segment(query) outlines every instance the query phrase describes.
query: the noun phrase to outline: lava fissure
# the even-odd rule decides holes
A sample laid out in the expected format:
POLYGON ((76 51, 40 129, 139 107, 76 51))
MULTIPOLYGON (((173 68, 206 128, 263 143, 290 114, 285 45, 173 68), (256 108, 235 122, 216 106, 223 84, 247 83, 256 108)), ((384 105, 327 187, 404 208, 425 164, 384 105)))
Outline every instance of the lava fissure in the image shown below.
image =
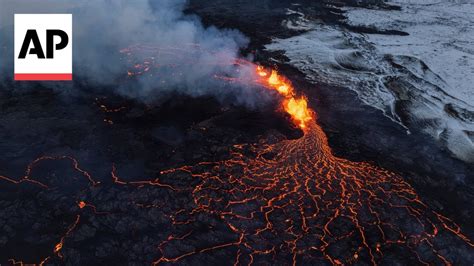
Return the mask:
MULTIPOLYGON (((166 228, 167 234, 154 244, 155 255, 152 264, 180 263, 188 264, 194 256, 212 255, 227 249, 234 258, 233 265, 269 262, 290 264, 328 264, 339 265, 360 262, 376 265, 393 261, 389 255, 394 249, 407 255, 407 262, 426 264, 451 264, 455 259, 455 255, 446 252, 443 242, 455 243, 472 252, 473 242, 463 233, 458 225, 446 217, 432 210, 422 202, 414 189, 399 175, 364 162, 353 162, 334 156, 326 138, 304 96, 298 96, 290 82, 275 71, 254 65, 257 84, 273 90, 281 96, 282 109, 304 133, 302 138, 271 143, 263 140, 257 144, 234 145, 229 159, 213 162, 204 162, 161 171, 155 179, 127 181, 120 177, 116 165, 112 164, 110 189, 121 188, 131 193, 145 189, 165 191, 168 197, 155 199, 151 202, 141 201, 138 195, 127 203, 131 211, 138 212, 159 211, 160 229, 166 228), (201 234, 209 234, 211 240, 193 247, 201 234), (202 229, 203 216, 217 223, 208 225, 208 232, 202 229), (182 199, 177 206, 170 206, 168 201, 172 197, 182 199), (225 232, 225 237, 218 237, 211 234, 225 232)), ((76 218, 54 247, 53 253, 41 261, 40 265, 52 259, 66 259, 67 239, 74 238, 74 232, 88 222, 87 217, 98 215, 105 216, 121 214, 107 209, 99 211, 90 202, 100 203, 94 200, 75 198, 73 211, 76 218)), ((69 156, 55 157, 44 156, 35 160, 27 167, 25 176, 17 180, 1 175, 0 180, 19 185, 30 182, 44 189, 49 189, 50 185, 33 179, 33 169, 44 160, 71 160, 73 170, 81 174, 88 182, 88 190, 99 189, 107 185, 97 181, 86 171, 81 168, 77 160, 69 156)), ((104 112, 121 112, 120 108, 115 110, 99 105, 104 112)), ((12 259, 13 264, 20 263, 12 259)))

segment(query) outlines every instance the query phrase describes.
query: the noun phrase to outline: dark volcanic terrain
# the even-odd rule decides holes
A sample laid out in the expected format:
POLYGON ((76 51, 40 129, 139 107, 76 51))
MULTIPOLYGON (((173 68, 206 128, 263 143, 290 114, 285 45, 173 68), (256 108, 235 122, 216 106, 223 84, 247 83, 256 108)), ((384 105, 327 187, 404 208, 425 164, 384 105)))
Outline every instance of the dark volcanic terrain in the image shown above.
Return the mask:
MULTIPOLYGON (((284 54, 263 50, 272 38, 286 38, 298 33, 282 27, 282 21, 288 17, 287 8, 297 6, 307 12, 312 19, 343 26, 344 13, 339 7, 354 5, 397 9, 375 1, 316 2, 312 1, 191 0, 185 12, 200 16, 206 25, 238 29, 250 38, 250 45, 242 54, 252 54, 257 62, 275 68, 291 80, 295 88, 306 96, 317 117, 305 132, 295 127, 287 115, 279 111, 278 102, 252 110, 203 96, 195 98, 178 94, 167 95, 157 104, 146 103, 116 95, 107 89, 96 90, 79 81, 65 90, 53 90, 38 83, 30 83, 25 87, 11 82, 0 89, 0 241, 0 265, 32 263, 50 265, 142 265, 146 264, 213 265, 251 264, 264 265, 329 265, 351 264, 414 265, 423 263, 431 265, 471 265, 474 261, 474 206, 474 167, 453 157, 429 137, 420 132, 407 135, 406 130, 373 108, 362 103, 352 91, 306 80, 303 74, 286 63, 284 54)), ((365 28, 351 29, 363 32, 375 30, 365 28)), ((383 34, 401 34, 389 31, 383 34)))

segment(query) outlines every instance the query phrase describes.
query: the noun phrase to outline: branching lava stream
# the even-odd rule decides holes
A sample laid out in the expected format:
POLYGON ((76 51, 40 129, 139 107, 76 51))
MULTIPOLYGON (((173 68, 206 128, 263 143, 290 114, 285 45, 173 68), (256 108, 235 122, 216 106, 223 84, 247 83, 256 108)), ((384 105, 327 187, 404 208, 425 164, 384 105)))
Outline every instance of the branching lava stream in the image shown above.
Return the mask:
POLYGON ((250 152, 241 146, 236 146, 232 158, 225 161, 187 166, 162 172, 165 176, 182 171, 202 181, 192 192, 195 208, 188 213, 203 212, 221 217, 236 235, 237 241, 172 257, 167 256, 163 249, 167 242, 159 244, 163 256, 154 263, 177 262, 186 257, 215 249, 230 246, 238 247, 235 264, 239 264, 247 256, 245 263, 251 264, 256 256, 265 256, 282 262, 286 256, 291 256, 292 264, 321 262, 326 261, 334 265, 355 263, 360 260, 374 265, 384 261, 384 253, 397 248, 416 257, 420 264, 450 264, 450 260, 437 249, 437 239, 440 234, 451 233, 470 248, 474 247, 473 242, 461 233, 458 226, 442 215, 432 211, 420 200, 414 189, 397 174, 365 163, 357 163, 335 157, 332 153, 324 133, 317 124, 303 97, 295 99, 293 87, 273 70, 270 75, 260 67, 256 67, 266 86, 277 90, 285 99, 283 103, 284 109, 305 132, 303 138, 249 147, 252 157, 245 156, 250 152), (346 249, 341 257, 333 255, 340 248, 346 249))
MULTIPOLYGON (((461 246, 462 252, 473 252, 474 244, 453 221, 428 207, 419 197, 414 189, 399 175, 367 163, 352 162, 333 155, 326 138, 304 96, 298 96, 290 82, 275 71, 256 66, 257 83, 276 91, 282 98, 282 109, 290 115, 294 123, 304 131, 304 137, 292 140, 280 140, 264 139, 255 144, 235 145, 229 159, 215 162, 205 162, 162 171, 157 179, 137 181, 125 181, 114 164, 110 175, 114 187, 132 191, 146 189, 167 191, 169 198, 154 199, 151 203, 132 200, 128 203, 137 210, 146 212, 150 209, 160 210, 169 204, 169 199, 181 197, 184 202, 179 206, 168 206, 169 212, 163 210, 163 216, 168 222, 166 236, 153 244, 154 260, 149 262, 156 265, 171 263, 202 264, 218 252, 225 252, 225 257, 233 259, 219 263, 236 265, 265 264, 321 265, 411 263, 434 265, 454 263, 459 254, 449 250, 449 245, 461 246), (214 226, 212 230, 224 232, 226 237, 209 236, 209 241, 196 242, 200 232, 202 217, 215 217, 224 227, 214 226), (192 184, 186 184, 187 180, 193 180, 192 184)), ((104 209, 99 202, 91 202, 83 198, 76 198, 72 224, 65 229, 64 234, 44 257, 42 264, 55 258, 61 260, 67 257, 62 251, 67 248, 69 239, 74 238, 74 232, 80 228, 85 214, 95 216, 115 215, 113 209, 104 209)), ((71 162, 75 171, 83 176, 90 189, 104 186, 103 182, 96 181, 93 176, 81 168, 76 160, 70 157, 43 157, 29 165, 26 176, 18 180, 10 177, 0 176, 0 180, 19 185, 30 184, 44 190, 49 189, 49 184, 35 179, 30 175, 32 169, 45 160, 67 160, 71 162)), ((11 263, 24 264, 16 258, 11 263)))

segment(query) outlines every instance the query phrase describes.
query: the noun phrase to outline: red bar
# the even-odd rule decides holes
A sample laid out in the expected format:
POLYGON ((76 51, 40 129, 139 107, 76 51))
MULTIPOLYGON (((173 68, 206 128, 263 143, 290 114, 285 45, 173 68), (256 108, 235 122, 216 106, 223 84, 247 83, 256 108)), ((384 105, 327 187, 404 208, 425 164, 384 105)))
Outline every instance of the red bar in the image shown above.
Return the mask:
POLYGON ((28 81, 26 80, 33 81, 53 81, 51 80, 60 81, 71 81, 72 79, 72 74, 15 74, 13 78, 17 81, 28 81))

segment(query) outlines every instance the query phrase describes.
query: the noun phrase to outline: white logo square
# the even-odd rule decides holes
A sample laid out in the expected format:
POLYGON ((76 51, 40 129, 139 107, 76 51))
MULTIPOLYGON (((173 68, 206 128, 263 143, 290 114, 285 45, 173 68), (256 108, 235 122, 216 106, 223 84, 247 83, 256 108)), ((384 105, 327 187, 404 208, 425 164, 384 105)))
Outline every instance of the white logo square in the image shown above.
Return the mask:
POLYGON ((14 53, 15 57, 14 62, 14 68, 15 80, 72 80, 72 14, 15 14, 14 29, 14 53))

